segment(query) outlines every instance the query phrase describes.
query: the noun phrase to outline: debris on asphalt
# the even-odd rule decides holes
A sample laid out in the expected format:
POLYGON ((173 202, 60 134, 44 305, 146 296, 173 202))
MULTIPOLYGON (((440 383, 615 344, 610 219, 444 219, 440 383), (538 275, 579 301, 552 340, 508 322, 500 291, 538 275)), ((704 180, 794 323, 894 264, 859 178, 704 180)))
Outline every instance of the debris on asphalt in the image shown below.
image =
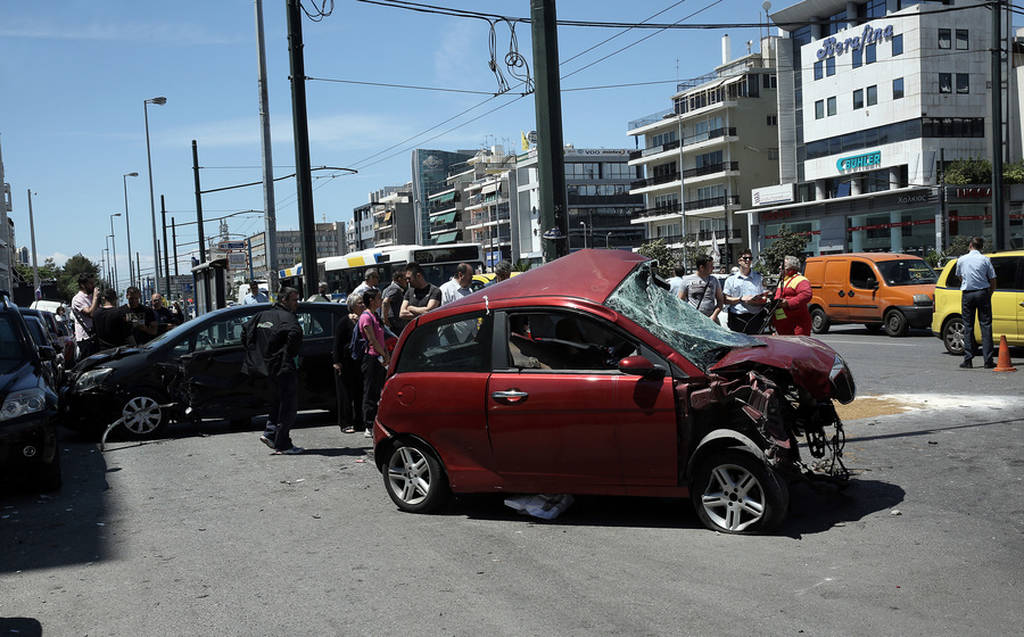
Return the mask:
POLYGON ((890 515, 893 516, 901 516, 902 512, 898 509, 894 509, 890 511, 890 515))
POLYGON ((547 520, 553 520, 573 504, 574 500, 570 494, 556 494, 552 495, 540 494, 538 495, 530 495, 516 496, 505 499, 504 504, 518 512, 528 514, 534 517, 547 520))

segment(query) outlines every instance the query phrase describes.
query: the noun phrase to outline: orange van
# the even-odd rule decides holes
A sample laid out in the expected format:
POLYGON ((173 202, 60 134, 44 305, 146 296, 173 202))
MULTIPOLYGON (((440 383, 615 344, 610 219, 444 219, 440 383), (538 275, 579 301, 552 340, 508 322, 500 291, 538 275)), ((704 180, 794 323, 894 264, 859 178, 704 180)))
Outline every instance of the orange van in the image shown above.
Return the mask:
POLYGON ((904 336, 910 328, 930 328, 934 307, 934 296, 937 274, 922 258, 911 255, 888 253, 848 253, 807 258, 803 275, 810 280, 813 295, 809 306, 813 333, 826 333, 831 324, 863 323, 869 330, 876 331, 883 327, 890 336, 904 336))

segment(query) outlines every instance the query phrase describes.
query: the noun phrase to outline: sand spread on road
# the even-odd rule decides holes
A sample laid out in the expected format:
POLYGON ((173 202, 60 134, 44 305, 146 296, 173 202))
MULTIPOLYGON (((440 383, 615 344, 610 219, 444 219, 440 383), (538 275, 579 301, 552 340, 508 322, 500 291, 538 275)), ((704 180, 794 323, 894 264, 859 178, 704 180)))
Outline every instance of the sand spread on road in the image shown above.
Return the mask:
POLYGON ((938 394, 884 394, 859 397, 847 405, 836 404, 836 410, 843 421, 891 415, 912 411, 936 409, 976 408, 984 407, 1000 408, 1012 403, 1012 398, 997 396, 954 396, 938 394))

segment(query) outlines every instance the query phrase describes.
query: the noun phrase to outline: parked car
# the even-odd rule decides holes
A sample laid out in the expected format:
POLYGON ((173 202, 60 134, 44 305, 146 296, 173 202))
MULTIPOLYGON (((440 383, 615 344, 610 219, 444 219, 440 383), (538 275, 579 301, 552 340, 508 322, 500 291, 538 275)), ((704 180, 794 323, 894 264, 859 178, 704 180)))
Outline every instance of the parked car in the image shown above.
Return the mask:
MULTIPOLYGON (((66 402, 69 426, 98 431, 122 417, 129 436, 140 438, 156 436, 170 421, 201 418, 223 418, 247 424, 253 416, 267 413, 267 381, 251 380, 240 373, 244 352, 241 342, 242 326, 257 313, 268 308, 268 304, 235 306, 211 312, 178 326, 140 347, 120 347, 93 355, 80 362, 69 376, 66 402)), ((300 357, 298 403, 304 409, 336 409, 332 358, 334 325, 347 310, 344 305, 321 303, 299 303, 297 314, 304 336, 300 357)))
MULTIPOLYGON (((484 288, 494 282, 496 275, 493 273, 479 273, 474 275, 470 285, 471 288, 474 292, 484 288)), ((510 277, 518 276, 522 272, 518 271, 512 271, 510 277)))
POLYGON ((39 315, 38 311, 25 308, 18 308, 24 318, 33 342, 40 351, 45 351, 43 366, 44 372, 51 387, 58 388, 62 385, 63 378, 62 358, 58 345, 50 333, 44 319, 39 315))
POLYGON ((52 349, 38 347, 32 337, 25 319, 11 301, 6 292, 0 292, 0 405, 0 470, 18 477, 27 477, 42 490, 49 491, 59 488, 61 483, 60 458, 57 439, 58 396, 44 368, 54 354, 52 349))
POLYGON ((826 333, 831 324, 862 323, 872 332, 883 328, 889 336, 905 336, 910 328, 928 328, 931 324, 934 303, 935 271, 922 259, 913 255, 890 253, 850 253, 807 258, 803 275, 810 280, 813 293, 809 306, 813 333, 826 333))
POLYGON ((649 260, 628 251, 582 250, 415 319, 403 332, 390 365, 374 429, 375 459, 390 498, 404 512, 435 512, 452 492, 553 493, 691 497, 702 524, 727 533, 762 531, 776 527, 787 513, 789 480, 805 477, 845 482, 849 476, 841 461, 843 430, 832 401, 851 402, 855 393, 853 377, 841 356, 811 337, 747 336, 723 328, 668 293, 668 284, 653 274, 649 260), (807 451, 798 449, 798 436, 807 442, 807 451))
MULTIPOLYGON (((1024 346, 1024 250, 989 254, 996 273, 997 287, 991 298, 993 335, 997 343, 1001 335, 1005 335, 1009 346, 1024 346)), ((949 353, 962 356, 964 349, 964 327, 961 312, 960 278, 955 273, 956 259, 946 263, 939 275, 935 290, 935 311, 931 327, 932 333, 940 338, 949 353)), ((975 343, 981 344, 980 324, 974 321, 975 343)))

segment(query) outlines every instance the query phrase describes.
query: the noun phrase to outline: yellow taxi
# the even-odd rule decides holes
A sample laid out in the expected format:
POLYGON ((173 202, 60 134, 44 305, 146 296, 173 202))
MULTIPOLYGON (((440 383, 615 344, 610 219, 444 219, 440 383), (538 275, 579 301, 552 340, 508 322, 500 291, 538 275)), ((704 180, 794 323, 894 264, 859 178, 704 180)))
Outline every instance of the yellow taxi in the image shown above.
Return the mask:
MULTIPOLYGON (((474 274, 473 279, 470 285, 471 289, 475 292, 490 284, 494 281, 496 275, 493 273, 483 273, 479 274, 474 274)), ((512 271, 511 274, 512 277, 519 275, 520 271, 512 271)))
MULTIPOLYGON (((992 318, 993 338, 997 347, 1001 335, 1005 335, 1010 346, 1024 346, 1024 250, 988 254, 991 260, 996 274, 997 288, 992 297, 992 318)), ((961 312, 960 278, 955 274, 956 260, 954 259, 944 265, 935 287, 935 305, 931 329, 933 333, 942 340, 949 353, 962 356, 964 349, 964 328, 961 312)), ((975 342, 980 345, 981 340, 980 325, 975 320, 974 329, 975 342)))

